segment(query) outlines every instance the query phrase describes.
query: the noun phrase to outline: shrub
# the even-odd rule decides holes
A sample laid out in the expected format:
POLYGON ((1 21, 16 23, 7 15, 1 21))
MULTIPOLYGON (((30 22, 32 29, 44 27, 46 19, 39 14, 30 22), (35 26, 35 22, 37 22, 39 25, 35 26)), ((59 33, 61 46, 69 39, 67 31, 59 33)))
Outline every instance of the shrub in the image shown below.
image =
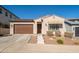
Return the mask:
POLYGON ((63 44, 64 43, 63 40, 59 39, 57 41, 58 44, 63 44))
POLYGON ((53 36, 53 31, 49 30, 48 32, 47 30, 47 35, 49 36, 53 36))

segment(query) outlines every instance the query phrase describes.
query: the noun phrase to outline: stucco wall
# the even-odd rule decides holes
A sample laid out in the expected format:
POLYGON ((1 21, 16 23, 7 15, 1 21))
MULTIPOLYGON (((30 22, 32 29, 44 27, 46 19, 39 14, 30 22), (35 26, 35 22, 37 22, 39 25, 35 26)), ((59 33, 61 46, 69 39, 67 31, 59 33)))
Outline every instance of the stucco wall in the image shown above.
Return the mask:
POLYGON ((42 34, 46 34, 47 33, 49 24, 62 24, 63 25, 62 28, 59 29, 61 32, 63 36, 65 31, 66 31, 64 21, 65 19, 64 18, 53 15, 54 16, 50 16, 42 17, 40 18, 35 20, 36 24, 35 22, 36 25, 34 26, 36 27, 35 30, 36 32, 34 33, 37 33, 37 22, 42 22, 42 34))
POLYGON ((73 25, 72 27, 73 33, 73 37, 75 37, 75 27, 79 27, 78 25, 73 25))
POLYGON ((11 21, 11 19, 7 17, 2 14, 0 14, 0 22, 4 24, 9 24, 9 21, 11 21))
POLYGON ((11 13, 3 8, 0 7, 2 9, 2 13, 0 15, 0 22, 4 24, 9 24, 9 21, 15 20, 19 18, 15 16, 11 13), (8 16, 5 16, 5 12, 9 13, 8 14, 8 16), (10 18, 10 15, 12 15, 12 18, 10 18))
POLYGON ((67 31, 65 29, 64 20, 66 19, 56 16, 49 16, 51 17, 46 17, 48 18, 43 19, 42 28, 42 33, 45 34, 47 33, 48 29, 48 24, 62 24, 62 28, 58 29, 61 31, 62 35, 64 35, 64 31, 67 31))
POLYGON ((65 23, 66 31, 67 32, 73 32, 73 27, 65 23))
POLYGON ((37 22, 41 22, 42 23, 42 27, 41 32, 42 34, 46 34, 47 33, 49 24, 62 24, 62 28, 59 29, 61 32, 63 36, 65 31, 66 31, 64 21, 65 19, 61 17, 55 16, 48 16, 50 17, 42 18, 44 17, 34 20, 36 22, 32 23, 27 22, 23 22, 17 23, 19 22, 12 23, 11 21, 10 26, 10 34, 13 34, 13 28, 14 26, 12 25, 17 24, 33 24, 33 34, 37 34, 37 22))

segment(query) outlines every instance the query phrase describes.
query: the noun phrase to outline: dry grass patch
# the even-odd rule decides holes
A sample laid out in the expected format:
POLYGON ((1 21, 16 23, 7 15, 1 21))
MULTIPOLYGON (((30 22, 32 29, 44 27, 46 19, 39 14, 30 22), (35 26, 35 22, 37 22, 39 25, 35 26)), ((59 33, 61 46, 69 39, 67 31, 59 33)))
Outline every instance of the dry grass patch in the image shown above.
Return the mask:
POLYGON ((47 44, 57 44, 55 39, 54 39, 52 35, 51 37, 46 35, 42 37, 44 37, 44 43, 47 44))

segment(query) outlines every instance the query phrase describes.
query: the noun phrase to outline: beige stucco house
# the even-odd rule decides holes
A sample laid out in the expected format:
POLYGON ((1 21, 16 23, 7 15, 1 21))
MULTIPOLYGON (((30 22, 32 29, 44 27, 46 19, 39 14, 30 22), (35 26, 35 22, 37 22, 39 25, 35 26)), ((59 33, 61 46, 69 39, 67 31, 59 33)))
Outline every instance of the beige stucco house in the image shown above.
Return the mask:
POLYGON ((46 15, 48 16, 44 16, 34 20, 30 19, 32 20, 28 19, 25 21, 21 20, 23 21, 11 21, 10 24, 10 34, 37 34, 42 33, 40 34, 45 34, 48 32, 46 31, 53 30, 59 30, 63 36, 65 31, 66 31, 64 21, 65 19, 61 17, 54 15, 46 15))

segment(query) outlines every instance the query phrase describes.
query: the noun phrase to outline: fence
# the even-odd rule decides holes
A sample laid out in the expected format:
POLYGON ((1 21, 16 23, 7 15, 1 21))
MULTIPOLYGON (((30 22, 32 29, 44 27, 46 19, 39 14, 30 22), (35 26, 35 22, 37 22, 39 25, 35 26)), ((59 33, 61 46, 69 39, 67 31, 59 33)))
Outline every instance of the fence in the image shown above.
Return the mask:
POLYGON ((0 28, 0 35, 5 35, 10 33, 10 29, 8 28, 0 28))

